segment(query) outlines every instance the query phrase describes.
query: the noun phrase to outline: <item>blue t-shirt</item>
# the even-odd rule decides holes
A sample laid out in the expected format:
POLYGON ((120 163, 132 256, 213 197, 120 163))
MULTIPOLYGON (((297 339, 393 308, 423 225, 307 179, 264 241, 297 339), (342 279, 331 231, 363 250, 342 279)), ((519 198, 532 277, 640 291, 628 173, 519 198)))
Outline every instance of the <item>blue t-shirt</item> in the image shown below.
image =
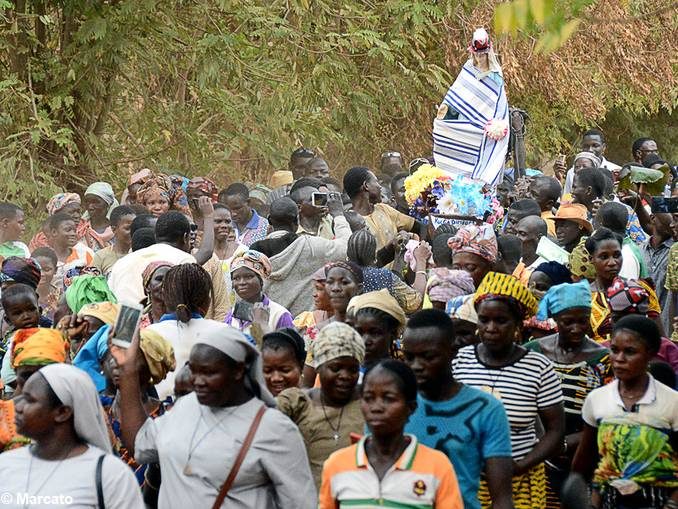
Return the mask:
POLYGON ((463 499, 465 509, 481 509, 478 494, 481 474, 487 458, 498 457, 511 458, 511 447, 509 425, 505 411, 501 402, 491 395, 475 388, 463 385, 460 391, 451 400, 436 402, 427 400, 419 394, 417 398, 418 405, 405 428, 405 432, 414 434, 421 443, 445 453, 453 464, 463 499))

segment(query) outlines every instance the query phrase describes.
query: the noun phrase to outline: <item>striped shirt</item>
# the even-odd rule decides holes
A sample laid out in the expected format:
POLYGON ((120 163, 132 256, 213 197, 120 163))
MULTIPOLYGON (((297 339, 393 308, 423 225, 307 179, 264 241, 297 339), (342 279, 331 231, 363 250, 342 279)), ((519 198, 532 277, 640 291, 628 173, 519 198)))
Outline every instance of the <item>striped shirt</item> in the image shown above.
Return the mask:
POLYGON ((484 365, 477 356, 477 345, 461 348, 453 362, 454 377, 460 382, 489 392, 502 401, 507 414, 511 431, 512 456, 517 461, 529 453, 537 441, 535 423, 540 410, 560 403, 564 400, 560 382, 549 359, 543 355, 532 351, 527 351, 513 364, 495 368, 484 365))
POLYGON ((448 458, 442 453, 418 443, 415 436, 407 434, 411 441, 401 456, 380 480, 370 464, 365 451, 365 442, 368 437, 364 437, 356 444, 334 452, 324 464, 320 494, 320 509, 374 509, 379 508, 424 509, 430 508, 463 509, 463 504, 454 470, 448 458))

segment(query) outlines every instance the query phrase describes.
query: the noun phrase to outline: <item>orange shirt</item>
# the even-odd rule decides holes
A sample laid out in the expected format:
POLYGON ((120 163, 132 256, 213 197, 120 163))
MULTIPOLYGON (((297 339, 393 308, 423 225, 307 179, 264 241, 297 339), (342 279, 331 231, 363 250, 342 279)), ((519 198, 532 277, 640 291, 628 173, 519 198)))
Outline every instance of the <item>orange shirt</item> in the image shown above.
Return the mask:
POLYGON ((463 504, 454 469, 446 455, 419 443, 414 435, 407 434, 411 441, 401 456, 380 481, 369 463, 365 450, 365 441, 369 436, 363 438, 356 444, 333 453, 324 464, 319 499, 319 509, 333 509, 354 508, 367 509, 389 507, 402 507, 463 509, 463 504))

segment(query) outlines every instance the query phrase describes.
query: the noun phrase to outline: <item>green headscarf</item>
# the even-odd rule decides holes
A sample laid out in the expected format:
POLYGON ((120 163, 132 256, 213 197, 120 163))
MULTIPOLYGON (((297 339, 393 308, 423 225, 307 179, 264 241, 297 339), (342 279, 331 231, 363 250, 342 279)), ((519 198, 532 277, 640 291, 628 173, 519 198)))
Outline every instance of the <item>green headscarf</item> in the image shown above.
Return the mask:
POLYGON ((105 302, 117 303, 117 299, 108 286, 104 276, 83 275, 74 278, 72 283, 67 289, 65 294, 67 303, 71 311, 75 314, 79 313, 84 305, 105 302))

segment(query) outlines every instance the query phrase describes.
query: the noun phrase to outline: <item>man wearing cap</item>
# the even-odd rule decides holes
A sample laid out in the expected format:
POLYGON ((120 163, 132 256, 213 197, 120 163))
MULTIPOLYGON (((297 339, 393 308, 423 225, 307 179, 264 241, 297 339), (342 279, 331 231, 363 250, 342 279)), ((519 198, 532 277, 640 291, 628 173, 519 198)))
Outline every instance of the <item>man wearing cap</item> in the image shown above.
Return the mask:
POLYGON ((590 235, 593 229, 592 225, 588 219, 588 210, 584 205, 580 204, 561 204, 555 216, 557 241, 558 245, 570 253, 579 243, 582 237, 590 235))

